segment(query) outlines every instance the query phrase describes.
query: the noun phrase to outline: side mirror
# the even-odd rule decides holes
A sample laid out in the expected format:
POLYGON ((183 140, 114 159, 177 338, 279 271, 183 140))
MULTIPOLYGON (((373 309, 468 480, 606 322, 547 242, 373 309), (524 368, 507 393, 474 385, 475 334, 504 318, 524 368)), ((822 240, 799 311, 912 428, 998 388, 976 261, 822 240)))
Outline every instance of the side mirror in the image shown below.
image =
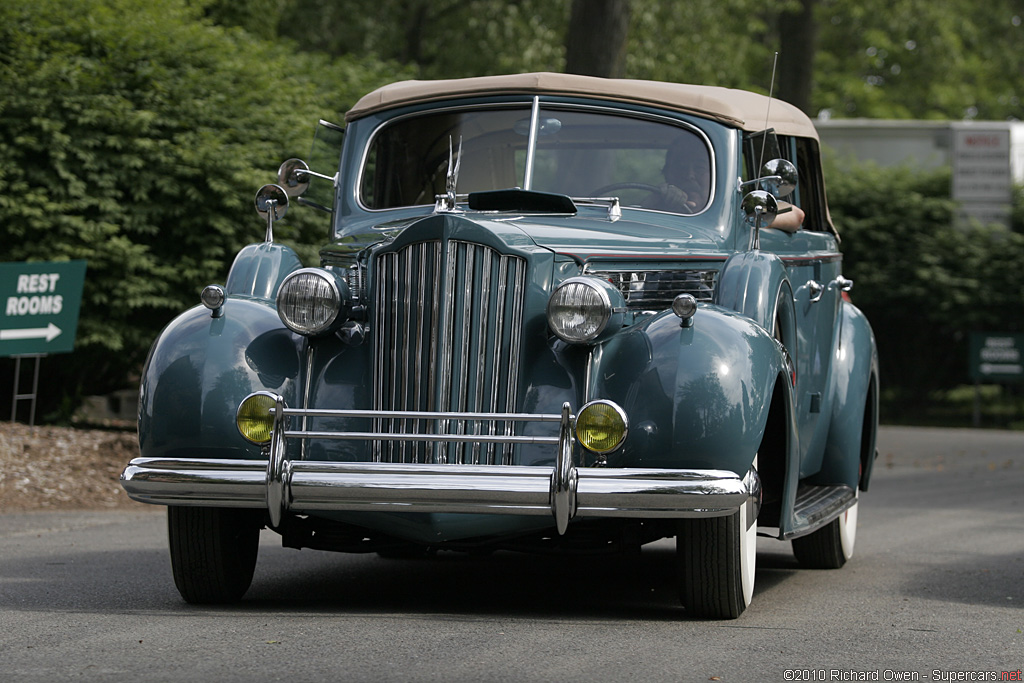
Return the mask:
POLYGON ((758 190, 749 193, 742 199, 741 206, 746 223, 756 229, 770 226, 778 214, 778 205, 774 196, 768 192, 762 190, 758 190))
POLYGON ((255 197, 255 205, 258 215, 267 221, 267 229, 265 241, 269 243, 273 242, 273 225, 275 221, 281 219, 286 215, 289 204, 288 194, 281 186, 269 184, 260 188, 255 197))
POLYGON ((751 249, 759 249, 759 230, 770 226, 774 221, 778 213, 778 205, 776 199, 771 193, 761 190, 756 190, 746 194, 741 203, 741 208, 744 214, 745 222, 753 228, 751 244, 751 249))
POLYGON ((778 158, 766 162, 762 169, 760 180, 761 185, 776 197, 781 198, 790 195, 796 188, 798 181, 798 173, 794 164, 786 159, 778 158))
POLYGON ((293 158, 283 162, 279 168, 277 176, 277 183, 286 193, 290 197, 297 197, 302 195, 308 190, 310 177, 309 166, 302 160, 293 158))

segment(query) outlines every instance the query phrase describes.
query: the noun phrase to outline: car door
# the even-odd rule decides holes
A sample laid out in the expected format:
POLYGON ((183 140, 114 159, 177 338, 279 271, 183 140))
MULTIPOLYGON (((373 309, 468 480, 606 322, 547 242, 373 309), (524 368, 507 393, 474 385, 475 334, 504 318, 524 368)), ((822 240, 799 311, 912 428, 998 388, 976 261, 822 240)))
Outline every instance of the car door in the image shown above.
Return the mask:
POLYGON ((760 248, 778 254, 787 268, 793 292, 796 327, 796 340, 783 340, 793 360, 796 373, 797 420, 802 455, 800 477, 805 478, 819 469, 828 429, 828 388, 837 331, 837 323, 843 287, 842 259, 826 208, 816 141, 779 135, 779 153, 797 166, 799 181, 796 191, 784 200, 800 207, 806 213, 801 229, 792 232, 769 228, 761 231, 760 248))

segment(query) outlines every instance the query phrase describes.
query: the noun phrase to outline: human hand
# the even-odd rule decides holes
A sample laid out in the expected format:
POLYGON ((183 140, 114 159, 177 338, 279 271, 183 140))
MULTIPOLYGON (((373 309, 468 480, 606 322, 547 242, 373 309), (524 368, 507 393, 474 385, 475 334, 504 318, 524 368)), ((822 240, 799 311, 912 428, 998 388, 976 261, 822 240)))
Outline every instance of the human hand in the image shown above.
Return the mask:
POLYGON ((661 200, 666 210, 682 212, 692 212, 695 207, 695 202, 691 201, 687 192, 674 185, 665 183, 659 186, 659 191, 661 200))

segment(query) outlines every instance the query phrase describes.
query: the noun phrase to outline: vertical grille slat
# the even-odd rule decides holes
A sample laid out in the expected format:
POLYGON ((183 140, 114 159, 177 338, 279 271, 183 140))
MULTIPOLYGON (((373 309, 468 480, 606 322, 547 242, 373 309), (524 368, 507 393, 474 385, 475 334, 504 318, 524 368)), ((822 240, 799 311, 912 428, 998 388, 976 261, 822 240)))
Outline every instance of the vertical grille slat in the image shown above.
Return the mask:
MULTIPOLYGON (((525 286, 525 261, 519 257, 502 254, 484 245, 452 240, 419 242, 378 256, 375 264, 373 336, 374 340, 374 409, 434 412, 515 412, 525 286)), ((486 464, 509 464, 513 459, 511 444, 382 442, 374 443, 373 456, 375 461, 486 464)), ((395 433, 513 434, 512 422, 448 420, 385 419, 375 419, 374 430, 395 433)))

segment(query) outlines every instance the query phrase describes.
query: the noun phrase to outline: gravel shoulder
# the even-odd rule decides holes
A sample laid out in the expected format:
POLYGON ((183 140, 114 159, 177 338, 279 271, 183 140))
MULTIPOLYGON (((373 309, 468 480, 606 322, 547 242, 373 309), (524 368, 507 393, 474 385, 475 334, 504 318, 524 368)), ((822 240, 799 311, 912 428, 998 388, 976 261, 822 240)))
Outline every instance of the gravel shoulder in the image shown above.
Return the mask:
POLYGON ((133 432, 41 426, 31 427, 18 423, 0 422, 0 512, 137 509, 139 504, 130 500, 120 485, 118 477, 130 459, 138 455, 137 435, 133 432))

